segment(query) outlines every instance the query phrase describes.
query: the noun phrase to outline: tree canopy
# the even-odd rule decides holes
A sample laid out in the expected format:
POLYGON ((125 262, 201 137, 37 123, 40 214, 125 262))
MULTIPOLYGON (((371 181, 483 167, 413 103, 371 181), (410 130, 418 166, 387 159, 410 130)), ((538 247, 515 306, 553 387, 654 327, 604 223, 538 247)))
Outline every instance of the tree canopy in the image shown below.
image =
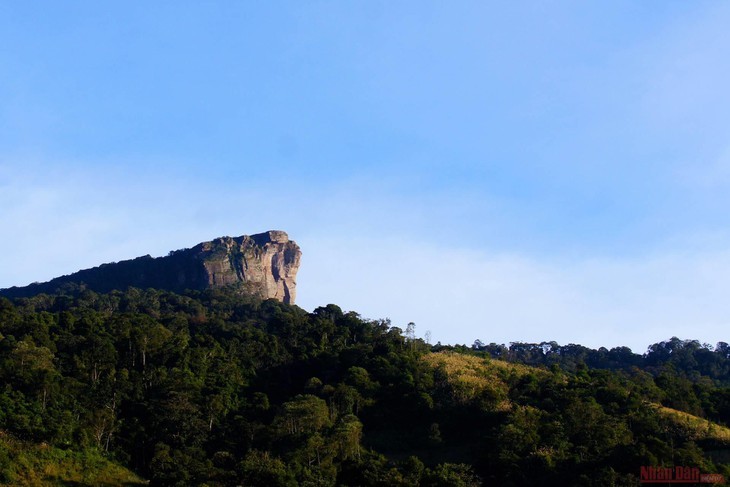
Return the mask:
MULTIPOLYGON (((368 320, 331 304, 310 312, 272 300, 261 301, 224 289, 179 294, 151 289, 135 289, 99 294, 77 287, 54 294, 0 301, 0 436, 64 451, 97 455, 128 468, 154 485, 355 485, 635 485, 642 465, 687 465, 730 476, 727 460, 730 441, 730 347, 725 342, 713 346, 675 338, 655 344, 643 356, 623 348, 593 350, 576 345, 514 343, 507 346, 476 341, 473 346, 431 346, 416 336, 413 322, 402 330, 386 320, 368 320)), ((10 484, 19 481, 9 442, 0 442, 0 481, 10 484)))

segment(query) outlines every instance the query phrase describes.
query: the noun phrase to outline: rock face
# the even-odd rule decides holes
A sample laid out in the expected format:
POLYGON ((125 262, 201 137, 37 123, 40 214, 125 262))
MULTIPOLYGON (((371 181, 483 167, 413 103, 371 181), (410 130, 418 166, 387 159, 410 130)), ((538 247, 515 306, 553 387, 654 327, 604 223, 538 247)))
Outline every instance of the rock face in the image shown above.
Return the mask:
POLYGON ((296 296, 296 275, 299 267, 301 254, 299 246, 294 242, 289 240, 288 235, 282 231, 271 231, 261 234, 233 238, 225 237, 200 244, 192 249, 196 253, 195 258, 202 262, 206 287, 218 287, 241 283, 257 288, 263 298, 274 298, 289 304, 293 304, 296 296))
POLYGON ((149 256, 103 265, 51 280, 45 283, 36 283, 23 287, 14 287, 0 290, 0 295, 8 297, 26 297, 42 293, 51 293, 67 283, 85 284, 87 288, 97 292, 103 292, 130 287, 163 289, 178 292, 188 289, 200 290, 239 284, 246 292, 258 295, 264 299, 273 298, 292 305, 296 300, 296 275, 300 264, 301 250, 295 242, 290 240, 285 232, 275 230, 255 235, 236 237, 221 237, 209 242, 201 243, 192 248, 174 251, 165 257, 153 258, 149 256))

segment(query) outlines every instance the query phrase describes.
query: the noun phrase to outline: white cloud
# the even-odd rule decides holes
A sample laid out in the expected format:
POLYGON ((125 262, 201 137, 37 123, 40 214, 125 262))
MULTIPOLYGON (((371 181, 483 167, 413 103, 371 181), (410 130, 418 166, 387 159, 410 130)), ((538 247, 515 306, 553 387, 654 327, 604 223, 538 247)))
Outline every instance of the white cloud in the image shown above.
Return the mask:
POLYGON ((11 234, 0 241, 0 255, 4 255, 3 270, 0 274, 0 287, 26 284, 31 281, 43 281, 102 263, 130 258, 148 253, 160 254, 184 244, 195 244, 189 238, 195 231, 195 225, 190 223, 193 204, 181 187, 163 185, 159 179, 136 183, 122 171, 110 169, 106 171, 86 172, 69 164, 39 164, 32 161, 23 161, 13 166, 0 166, 0 217, 11 234))
POLYGON ((626 345, 641 353, 648 345, 671 337, 694 338, 712 343, 728 339, 726 332, 730 314, 730 305, 724 297, 730 289, 730 253, 687 255, 671 254, 645 259, 598 259, 565 263, 539 262, 529 257, 507 253, 490 255, 481 252, 461 250, 450 241, 439 247, 392 239, 348 240, 335 238, 307 241, 298 288, 299 304, 308 309, 332 302, 371 318, 391 318, 394 325, 404 328, 409 321, 414 321, 420 334, 430 329, 434 341, 471 344, 477 338, 487 342, 532 341, 555 340, 562 344, 579 343, 593 347, 626 345))

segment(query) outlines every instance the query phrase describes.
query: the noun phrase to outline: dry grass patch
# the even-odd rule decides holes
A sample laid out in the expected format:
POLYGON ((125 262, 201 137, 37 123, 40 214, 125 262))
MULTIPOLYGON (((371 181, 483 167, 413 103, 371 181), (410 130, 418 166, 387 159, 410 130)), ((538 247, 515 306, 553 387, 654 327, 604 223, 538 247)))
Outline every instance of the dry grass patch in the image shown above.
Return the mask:
POLYGON ((689 439, 696 440, 713 440, 730 446, 730 428, 718 424, 711 421, 685 412, 655 404, 652 404, 663 418, 670 420, 674 427, 679 428, 689 439))
POLYGON ((491 403, 493 410, 509 410, 511 406, 508 397, 509 387, 507 380, 510 375, 516 374, 520 376, 535 372, 539 370, 528 366, 448 351, 444 351, 423 355, 422 360, 432 367, 443 371, 445 380, 448 385, 455 400, 462 403, 478 399, 491 403))
POLYGON ((94 450, 76 451, 58 449, 43 443, 37 444, 21 441, 6 433, 0 431, 0 485, 25 486, 38 486, 69 485, 102 487, 107 486, 139 486, 148 484, 129 470, 108 460, 100 453, 94 450))

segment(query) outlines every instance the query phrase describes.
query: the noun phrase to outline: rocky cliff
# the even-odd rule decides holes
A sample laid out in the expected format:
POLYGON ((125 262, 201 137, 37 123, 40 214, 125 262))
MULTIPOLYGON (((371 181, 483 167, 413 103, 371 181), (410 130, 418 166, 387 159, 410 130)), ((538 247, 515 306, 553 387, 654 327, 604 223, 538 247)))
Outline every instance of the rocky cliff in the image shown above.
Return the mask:
POLYGON ((43 283, 36 283, 23 287, 14 287, 0 290, 0 295, 8 297, 25 297, 43 293, 51 293, 68 283, 85 284, 87 288, 97 292, 108 292, 114 289, 124 289, 128 287, 155 288, 179 292, 189 289, 199 290, 230 285, 239 285, 248 292, 256 294, 263 298, 273 298, 290 304, 294 303, 296 295, 296 276, 300 263, 301 249, 284 231, 269 231, 261 234, 237 237, 221 237, 209 242, 201 243, 192 248, 169 252, 168 256, 156 258, 146 256, 84 270, 43 283))

